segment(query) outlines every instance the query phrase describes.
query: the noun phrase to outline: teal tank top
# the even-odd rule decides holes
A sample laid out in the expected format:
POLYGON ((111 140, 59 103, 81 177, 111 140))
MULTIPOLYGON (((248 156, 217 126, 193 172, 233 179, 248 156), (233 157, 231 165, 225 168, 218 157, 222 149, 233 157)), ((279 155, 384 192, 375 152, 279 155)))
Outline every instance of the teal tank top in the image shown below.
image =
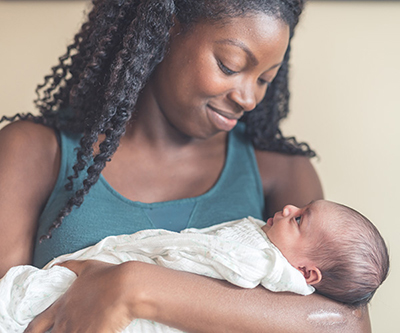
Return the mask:
MULTIPOLYGON (((85 197, 83 203, 79 208, 75 207, 70 214, 63 221, 61 226, 53 231, 52 238, 39 243, 40 236, 46 234, 48 229, 73 192, 65 190, 64 185, 68 182, 67 177, 73 173, 72 167, 76 161, 76 149, 79 145, 80 135, 64 132, 60 132, 61 162, 59 174, 55 187, 40 217, 34 252, 33 266, 41 267, 54 258, 60 255, 73 252, 96 243, 107 236, 134 233, 141 230, 160 228, 175 231, 179 231, 186 228, 203 228, 216 224, 249 216, 261 219, 263 215, 264 203, 262 185, 252 145, 245 133, 245 127, 244 123, 239 123, 228 135, 227 157, 221 174, 215 185, 205 194, 195 197, 171 201, 151 203, 144 203, 129 200, 114 190, 102 175, 85 197)), ((84 175, 74 182, 75 190, 79 188, 84 175)))

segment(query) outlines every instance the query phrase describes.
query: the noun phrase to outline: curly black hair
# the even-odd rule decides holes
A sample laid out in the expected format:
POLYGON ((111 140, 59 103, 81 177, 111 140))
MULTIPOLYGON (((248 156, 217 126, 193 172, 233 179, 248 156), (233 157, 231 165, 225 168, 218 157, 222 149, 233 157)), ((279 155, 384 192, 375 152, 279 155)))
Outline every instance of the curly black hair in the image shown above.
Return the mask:
MULTIPOLYGON (((44 83, 37 86, 35 104, 40 112, 39 116, 31 114, 18 114, 12 117, 4 117, 0 120, 29 119, 56 129, 60 131, 64 130, 82 134, 77 154, 77 162, 66 186, 67 190, 72 190, 73 181, 91 162, 81 188, 73 194, 43 239, 50 238, 53 230, 61 225, 63 218, 69 214, 74 206, 80 206, 85 196, 97 181, 106 164, 115 152, 124 133, 128 121, 134 113, 138 97, 157 64, 161 62, 166 52, 170 30, 176 19, 188 30, 201 20, 216 21, 263 12, 281 20, 289 26, 291 38, 304 6, 304 0, 93 0, 93 7, 85 22, 64 55, 59 58, 59 64, 53 67, 50 75, 45 76, 44 83), (100 134, 104 134, 105 138, 99 146, 99 151, 93 156, 93 146, 98 140, 100 134)), ((289 99, 288 79, 290 43, 281 66, 263 101, 251 112, 242 117, 241 121, 246 123, 247 132, 256 148, 289 154, 313 157, 315 154, 306 143, 299 143, 293 138, 284 137, 279 128, 280 121, 287 116, 289 99)))

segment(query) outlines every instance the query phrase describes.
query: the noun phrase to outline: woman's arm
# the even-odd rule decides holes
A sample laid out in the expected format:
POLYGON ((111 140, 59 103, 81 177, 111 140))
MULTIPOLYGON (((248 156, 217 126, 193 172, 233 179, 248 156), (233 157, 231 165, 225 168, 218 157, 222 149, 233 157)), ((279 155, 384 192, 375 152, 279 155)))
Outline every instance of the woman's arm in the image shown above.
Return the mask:
POLYGON ((0 278, 13 266, 30 263, 32 254, 38 218, 56 181, 59 165, 60 153, 54 131, 44 126, 20 121, 7 126, 0 131, 0 263, 0 278))
POLYGON ((254 289, 242 289, 225 282, 187 273, 169 270, 161 267, 135 262, 127 263, 133 273, 127 274, 131 279, 130 284, 135 286, 131 299, 137 302, 132 305, 133 313, 136 317, 154 320, 180 329, 187 332, 242 332, 272 332, 276 333, 283 332, 338 332, 365 333, 371 331, 367 309, 351 309, 318 295, 303 296, 287 293, 273 293, 261 287, 254 289))
POLYGON ((287 293, 273 293, 261 287, 253 289, 242 289, 226 282, 184 272, 176 271, 150 264, 130 261, 116 266, 96 261, 77 262, 72 261, 62 264, 75 272, 79 277, 64 295, 43 313, 34 319, 24 333, 43 333, 53 327, 53 331, 68 333, 83 332, 88 333, 119 332, 135 318, 149 319, 189 332, 219 333, 223 332, 236 333, 285 332, 289 333, 304 332, 340 332, 363 333, 370 332, 368 313, 365 309, 352 310, 317 295, 303 296, 287 293))

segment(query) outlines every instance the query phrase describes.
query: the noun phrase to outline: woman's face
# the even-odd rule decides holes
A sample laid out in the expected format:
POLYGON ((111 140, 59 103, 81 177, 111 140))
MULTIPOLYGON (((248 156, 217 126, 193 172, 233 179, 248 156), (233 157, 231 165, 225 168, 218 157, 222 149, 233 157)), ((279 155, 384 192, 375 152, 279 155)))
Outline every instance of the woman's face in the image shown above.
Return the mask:
POLYGON ((213 24, 207 22, 199 23, 189 31, 181 33, 181 27, 177 24, 172 31, 169 52, 155 70, 146 89, 150 94, 154 107, 158 109, 169 124, 183 134, 195 138, 208 138, 221 131, 230 131, 244 112, 253 110, 263 98, 270 83, 276 75, 283 60, 289 39, 289 27, 281 21, 263 14, 240 17, 213 24))

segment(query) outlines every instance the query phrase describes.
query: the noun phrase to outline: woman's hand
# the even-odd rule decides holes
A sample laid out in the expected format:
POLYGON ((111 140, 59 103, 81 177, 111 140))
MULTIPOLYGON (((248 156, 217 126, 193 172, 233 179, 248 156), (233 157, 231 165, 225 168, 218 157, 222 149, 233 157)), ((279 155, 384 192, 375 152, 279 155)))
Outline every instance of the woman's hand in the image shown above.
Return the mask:
POLYGON ((78 332, 92 333, 111 332, 121 332, 133 319, 130 310, 130 304, 127 295, 128 272, 123 264, 119 265, 115 265, 93 260, 86 261, 71 261, 60 264, 76 273, 78 277, 65 294, 46 310, 34 319, 26 328, 25 333, 40 333, 45 332, 50 329, 54 332, 60 333, 65 332, 71 333, 78 332))

